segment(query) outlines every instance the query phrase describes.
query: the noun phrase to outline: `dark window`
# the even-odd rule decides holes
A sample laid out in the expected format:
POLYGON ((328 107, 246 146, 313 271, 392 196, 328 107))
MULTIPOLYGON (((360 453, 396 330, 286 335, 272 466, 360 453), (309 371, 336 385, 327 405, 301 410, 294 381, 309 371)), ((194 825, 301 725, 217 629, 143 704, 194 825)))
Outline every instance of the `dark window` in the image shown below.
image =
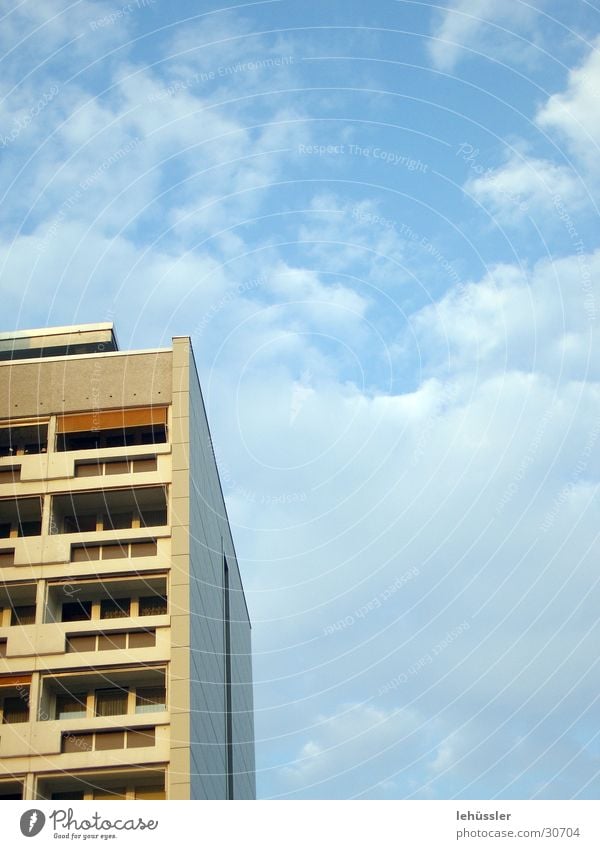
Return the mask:
POLYGON ((31 521, 19 522, 17 527, 18 529, 18 537, 39 536, 41 533, 41 520, 39 521, 31 521))
POLYGON ((114 688, 112 689, 96 690, 96 715, 104 717, 122 715, 127 713, 128 690, 114 688))
POLYGON ((100 443, 100 439, 98 435, 88 435, 81 436, 70 434, 60 434, 57 439, 57 451, 64 451, 87 450, 99 448, 100 443))
POLYGON ((123 513, 118 513, 104 514, 103 519, 103 530, 126 529, 132 528, 132 516, 131 512, 125 512, 123 513))
POLYGON ((90 620, 91 619, 92 601, 74 601, 72 602, 67 602, 62 604, 62 621, 64 622, 90 620))
POLYGON ((56 698, 56 719, 73 719, 86 717, 86 693, 80 694, 59 694, 56 698))
POLYGON ((27 454, 37 454, 46 452, 47 448, 47 423, 36 425, 18 426, 11 428, 4 428, 0 429, 0 457, 27 454))
POLYGON ((168 524, 167 523, 167 514, 166 509, 161 509, 157 510, 144 510, 140 515, 141 527, 148 527, 168 524))
POLYGON ((119 599, 106 599, 101 601, 101 619, 110 619, 128 617, 130 614, 130 599, 126 598, 119 599))
POLYGON ((140 433, 141 438, 140 439, 141 444, 154 444, 166 442, 166 428, 162 425, 150 429, 144 430, 140 433))
POLYGON ((83 791, 73 790, 71 791, 64 791, 52 792, 50 798, 53 800, 84 800, 84 795, 83 791))
POLYGON ((3 722, 7 724, 12 723, 17 723, 28 722, 29 716, 28 691, 24 696, 10 697, 6 697, 3 702, 3 722))
POLYGON ((19 606, 12 608, 11 617, 11 625, 26 625, 35 623, 35 617, 36 609, 35 605, 31 605, 27 606, 19 606))
POLYGON ((162 596, 148 596, 139 598, 139 616, 159 615, 163 615, 167 613, 167 599, 162 596))
POLYGON ((136 714, 165 710, 166 706, 166 691, 164 686, 162 687, 151 687, 137 688, 136 693, 136 714))
POLYGON ((92 515, 65 516, 64 521, 64 533, 70 533, 91 532, 96 531, 96 526, 97 522, 95 513, 92 515))
POLYGON ((135 434, 133 433, 123 431, 123 432, 111 434, 106 436, 105 443, 106 447, 118 447, 132 445, 136 444, 135 434))

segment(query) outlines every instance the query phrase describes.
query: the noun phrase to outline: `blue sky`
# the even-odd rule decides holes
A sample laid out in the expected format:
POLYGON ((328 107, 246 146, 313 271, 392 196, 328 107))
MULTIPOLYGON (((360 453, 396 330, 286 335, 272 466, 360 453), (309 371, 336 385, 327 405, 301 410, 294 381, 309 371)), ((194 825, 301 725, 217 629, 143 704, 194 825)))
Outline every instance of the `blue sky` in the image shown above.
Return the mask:
POLYGON ((197 2, 23 0, 0 5, 0 286, 4 329, 114 320, 122 348, 168 345, 173 334, 192 335, 254 625, 257 777, 262 798, 597 798, 600 791, 598 609, 600 374, 596 331, 600 313, 600 232, 596 199, 600 176, 600 12, 589 2, 460 0, 437 4, 391 0, 364 2, 275 0, 221 8, 197 2))

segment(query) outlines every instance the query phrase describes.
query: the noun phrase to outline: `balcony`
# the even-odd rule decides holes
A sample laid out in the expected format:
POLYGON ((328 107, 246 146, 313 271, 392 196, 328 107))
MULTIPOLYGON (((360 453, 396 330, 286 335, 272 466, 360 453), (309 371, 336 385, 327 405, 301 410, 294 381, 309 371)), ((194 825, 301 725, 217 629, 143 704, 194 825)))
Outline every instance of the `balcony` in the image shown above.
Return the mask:
POLYGON ((158 444, 167 442, 167 407, 162 407, 107 411, 96 411, 80 414, 59 416, 57 422, 57 435, 56 448, 58 452, 90 450, 96 451, 106 448, 158 444))
POLYGON ((17 425, 0 427, 0 458, 22 456, 33 454, 47 453, 48 423, 44 422, 25 425, 17 425))
POLYGON ((37 799, 66 800, 116 800, 131 799, 146 800, 165 799, 165 767, 153 768, 138 767, 134 769, 93 771, 77 771, 69 775, 59 774, 37 778, 37 799))
MULTIPOLYGON (((0 758, 29 758, 33 756, 53 756, 53 763, 67 770, 81 762, 81 755, 94 752, 94 764, 149 762, 168 758, 170 717, 167 709, 165 664, 152 666, 122 666, 101 671, 93 670, 74 673, 70 670, 43 675, 40 684, 39 706, 35 711, 29 704, 30 675, 0 679, 0 758)), ((16 760, 10 768, 18 772, 23 766, 16 760)))
POLYGON ((101 674, 95 671, 73 674, 47 675, 42 679, 39 720, 44 721, 61 720, 63 729, 70 732, 76 727, 92 723, 95 729, 99 718, 107 719, 112 727, 116 724, 126 726, 136 723, 138 717, 143 716, 142 722, 165 722, 166 700, 166 676, 164 667, 134 667, 106 671, 101 674))
POLYGON ((17 681, 13 682, 12 680, 5 677, 6 685, 0 678, 0 722, 2 725, 11 724, 29 723, 29 684, 17 681))
POLYGON ((167 498, 165 486, 77 492, 52 496, 52 503, 50 529, 50 534, 75 534, 167 526, 167 498))
POLYGON ((37 536, 41 535, 42 501, 41 497, 28 497, 24 498, 6 498, 0 499, 0 540, 37 536))
POLYGON ((149 621, 146 617, 167 615, 166 579, 164 575, 150 575, 141 577, 108 578, 100 582, 95 580, 60 582, 49 584, 45 622, 76 622, 124 619, 143 617, 145 622, 149 621))
POLYGON ((19 800, 23 799, 24 783, 24 779, 0 779, 0 800, 19 800))
POLYGON ((35 623, 36 611, 36 584, 8 584, 0 585, 0 627, 4 628, 16 626, 31 625, 35 623))

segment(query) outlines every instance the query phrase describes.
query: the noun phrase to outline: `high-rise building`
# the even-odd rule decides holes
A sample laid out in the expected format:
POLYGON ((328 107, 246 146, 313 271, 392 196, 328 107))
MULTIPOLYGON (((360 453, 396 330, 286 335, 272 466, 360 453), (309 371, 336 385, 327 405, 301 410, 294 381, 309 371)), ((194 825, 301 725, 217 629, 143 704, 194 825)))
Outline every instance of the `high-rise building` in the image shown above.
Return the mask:
POLYGON ((0 334, 0 799, 210 799, 255 798, 255 787, 250 623, 189 337, 174 337, 170 348, 120 352, 111 322, 0 334))

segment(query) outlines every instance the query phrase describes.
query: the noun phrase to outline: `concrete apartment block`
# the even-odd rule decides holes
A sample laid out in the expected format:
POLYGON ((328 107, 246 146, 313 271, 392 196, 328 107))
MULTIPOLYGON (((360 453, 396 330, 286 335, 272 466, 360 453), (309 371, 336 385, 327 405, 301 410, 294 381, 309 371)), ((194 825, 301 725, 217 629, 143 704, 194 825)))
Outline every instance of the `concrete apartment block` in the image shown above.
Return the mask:
POLYGON ((250 623, 213 451, 190 339, 176 336, 168 349, 119 351, 111 322, 0 334, 0 799, 254 799, 255 779, 250 623))

